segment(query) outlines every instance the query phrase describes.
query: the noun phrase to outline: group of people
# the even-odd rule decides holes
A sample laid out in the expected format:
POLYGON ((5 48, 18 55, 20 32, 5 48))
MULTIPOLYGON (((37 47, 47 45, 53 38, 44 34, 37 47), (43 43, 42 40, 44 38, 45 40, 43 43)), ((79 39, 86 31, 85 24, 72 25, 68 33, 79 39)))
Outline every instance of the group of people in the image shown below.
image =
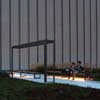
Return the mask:
POLYGON ((84 72, 86 78, 87 77, 89 76, 89 72, 84 69, 86 68, 82 66, 82 62, 80 61, 78 61, 77 64, 74 62, 71 63, 70 66, 65 69, 65 71, 66 75, 67 73, 69 80, 72 75, 73 81, 77 73, 81 73, 84 72))

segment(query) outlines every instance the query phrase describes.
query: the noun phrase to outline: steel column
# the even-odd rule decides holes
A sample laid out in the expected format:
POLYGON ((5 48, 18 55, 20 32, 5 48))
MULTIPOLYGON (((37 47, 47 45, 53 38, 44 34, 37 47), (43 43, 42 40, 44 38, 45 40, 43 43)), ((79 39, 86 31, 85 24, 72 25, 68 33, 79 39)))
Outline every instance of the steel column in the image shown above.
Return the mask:
POLYGON ((10 68, 11 67, 10 69, 12 77, 13 79, 13 48, 11 48, 11 56, 10 54, 11 58, 10 68))
POLYGON ((47 45, 44 45, 44 65, 45 69, 44 78, 44 82, 47 83, 47 45))

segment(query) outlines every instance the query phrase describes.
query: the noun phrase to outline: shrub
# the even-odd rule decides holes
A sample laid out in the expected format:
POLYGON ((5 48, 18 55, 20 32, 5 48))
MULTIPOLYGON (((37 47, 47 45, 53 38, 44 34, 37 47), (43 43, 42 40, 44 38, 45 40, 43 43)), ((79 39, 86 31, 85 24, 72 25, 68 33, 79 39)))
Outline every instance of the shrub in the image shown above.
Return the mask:
POLYGON ((0 77, 9 77, 9 75, 6 71, 2 70, 0 70, 0 77))
POLYGON ((45 70, 44 65, 40 64, 42 65, 37 65, 36 69, 34 70, 37 72, 45 73, 44 72, 45 70))
POLYGON ((56 69, 56 66, 55 69, 53 65, 48 65, 48 71, 52 71, 56 69))

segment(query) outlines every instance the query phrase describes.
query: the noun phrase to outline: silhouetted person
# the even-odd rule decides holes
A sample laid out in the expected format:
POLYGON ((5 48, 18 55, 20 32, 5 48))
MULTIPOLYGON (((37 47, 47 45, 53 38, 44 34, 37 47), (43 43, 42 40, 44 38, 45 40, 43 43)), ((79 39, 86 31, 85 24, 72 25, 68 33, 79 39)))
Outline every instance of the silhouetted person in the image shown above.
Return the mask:
POLYGON ((69 80, 72 75, 73 79, 74 81, 75 73, 75 69, 74 69, 76 65, 73 61, 69 69, 69 74, 68 76, 69 80))
POLYGON ((92 78, 91 77, 90 72, 90 68, 89 67, 85 65, 84 68, 85 76, 85 80, 92 78))
POLYGON ((78 60, 77 65, 75 68, 76 71, 80 73, 80 72, 84 71, 84 66, 83 68, 82 63, 83 62, 79 61, 78 60))

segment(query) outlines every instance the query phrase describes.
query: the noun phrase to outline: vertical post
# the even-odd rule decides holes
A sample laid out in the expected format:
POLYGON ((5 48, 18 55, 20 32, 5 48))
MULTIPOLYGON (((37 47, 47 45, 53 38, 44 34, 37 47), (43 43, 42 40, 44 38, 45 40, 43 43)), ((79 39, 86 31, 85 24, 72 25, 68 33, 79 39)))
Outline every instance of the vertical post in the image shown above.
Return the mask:
POLYGON ((71 63, 71 55, 72 57, 71 52, 71 0, 69 0, 69 60, 71 63))
POLYGON ((13 48, 11 48, 11 58, 10 69, 12 77, 13 79, 13 48))
POLYGON ((55 66, 56 56, 55 58, 56 54, 55 56, 56 51, 55 53, 56 50, 55 45, 56 36, 55 38, 56 29, 55 31, 55 24, 56 26, 55 21, 55 0, 52 1, 54 1, 53 4, 53 20, 54 32, 54 38, 53 51, 53 65, 54 69, 53 78, 53 83, 55 83, 55 66))
POLYGON ((53 83, 55 83, 55 42, 54 40, 53 49, 53 65, 54 69, 53 78, 53 83))
MULTIPOLYGON (((37 34, 37 42, 39 39, 39 27, 38 29, 39 25, 38 26, 39 22, 38 19, 39 21, 38 10, 38 0, 36 0, 36 15, 37 19, 36 17, 37 28, 36 26, 37 34)), ((39 47, 37 45, 37 64, 39 61, 39 47)))
POLYGON ((44 82, 47 83, 47 45, 44 45, 44 66, 45 70, 44 75, 44 82))
POLYGON ((3 0, 0 0, 0 71, 2 68, 2 3, 1 5, 2 1, 3 0))

